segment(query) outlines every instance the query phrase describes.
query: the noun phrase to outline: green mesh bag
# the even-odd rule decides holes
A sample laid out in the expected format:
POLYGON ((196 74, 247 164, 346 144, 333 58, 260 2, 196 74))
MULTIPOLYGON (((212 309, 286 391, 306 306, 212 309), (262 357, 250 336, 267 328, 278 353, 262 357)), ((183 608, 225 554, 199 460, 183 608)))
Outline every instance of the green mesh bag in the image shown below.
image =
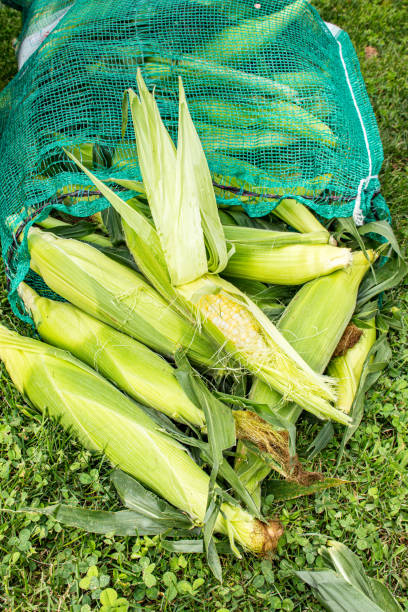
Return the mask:
POLYGON ((131 121, 121 140, 123 90, 136 87, 136 71, 139 66, 150 89, 154 87, 161 114, 173 137, 177 138, 178 76, 182 77, 191 113, 207 155, 219 204, 242 205, 251 217, 266 215, 285 197, 295 197, 325 218, 354 216, 356 222, 389 216, 377 178, 384 158, 376 121, 366 92, 355 51, 346 32, 324 22, 307 0, 227 0, 34 0, 20 3, 24 10, 24 24, 18 47, 19 72, 0 97, 0 233, 12 307, 18 312, 16 289, 30 268, 24 235, 34 221, 49 214, 51 207, 83 218, 109 205, 64 154, 63 147, 72 151, 101 178, 115 186, 115 179, 140 179, 131 121))

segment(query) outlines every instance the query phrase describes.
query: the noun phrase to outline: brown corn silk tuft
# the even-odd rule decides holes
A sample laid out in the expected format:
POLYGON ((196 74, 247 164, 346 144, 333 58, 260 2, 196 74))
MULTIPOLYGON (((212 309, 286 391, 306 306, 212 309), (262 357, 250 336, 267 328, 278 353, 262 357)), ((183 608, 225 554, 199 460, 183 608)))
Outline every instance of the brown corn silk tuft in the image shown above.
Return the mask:
POLYGON ((347 327, 342 336, 333 354, 333 357, 344 356, 348 350, 354 347, 358 342, 363 334, 363 330, 357 327, 355 324, 351 323, 347 327))
MULTIPOLYGON (((320 473, 306 471, 302 466, 297 455, 291 456, 289 452, 289 438, 287 430, 279 430, 273 429, 271 425, 255 413, 251 411, 245 411, 237 410, 233 412, 235 422, 237 439, 253 443, 261 452, 268 453, 282 468, 283 474, 286 479, 307 486, 324 478, 320 473)), ((237 456, 237 463, 246 461, 246 453, 237 456)))
POLYGON ((259 523, 263 530, 264 542, 264 546, 262 552, 263 553, 268 556, 274 553, 277 547, 280 538, 284 532, 284 528, 282 524, 279 520, 270 520, 267 524, 259 523))

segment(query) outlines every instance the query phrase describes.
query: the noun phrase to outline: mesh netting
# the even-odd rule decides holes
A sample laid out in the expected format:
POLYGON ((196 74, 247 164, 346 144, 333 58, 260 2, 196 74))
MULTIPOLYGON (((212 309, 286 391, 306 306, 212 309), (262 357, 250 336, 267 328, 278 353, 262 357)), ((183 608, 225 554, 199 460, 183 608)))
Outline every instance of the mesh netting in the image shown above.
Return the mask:
POLYGON ((131 121, 121 142, 121 106, 124 89, 136 86, 136 71, 139 66, 150 89, 154 86, 161 114, 174 139, 177 135, 178 76, 182 76, 191 113, 206 152, 219 203, 243 205, 251 216, 261 216, 271 211, 283 196, 294 196, 326 218, 354 215, 359 222, 370 216, 386 216, 387 209, 379 193, 378 175, 383 157, 376 121, 361 76, 357 57, 346 32, 323 22, 307 0, 266 0, 256 3, 245 0, 78 0, 9 0, 24 8, 24 25, 19 44, 20 71, 0 96, 0 232, 9 281, 11 301, 15 308, 15 290, 29 268, 25 239, 19 244, 15 233, 23 235, 36 218, 47 216, 51 207, 79 216, 87 216, 109 205, 67 159, 62 147, 70 149, 102 179, 123 178, 140 179, 131 121))

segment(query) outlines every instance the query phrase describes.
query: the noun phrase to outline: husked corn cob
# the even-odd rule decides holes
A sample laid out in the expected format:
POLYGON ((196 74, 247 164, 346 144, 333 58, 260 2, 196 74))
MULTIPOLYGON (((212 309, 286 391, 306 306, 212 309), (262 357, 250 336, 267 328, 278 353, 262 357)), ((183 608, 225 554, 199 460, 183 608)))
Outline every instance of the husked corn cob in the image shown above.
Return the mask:
POLYGON ((211 324, 208 330, 214 329, 214 337, 223 348, 244 368, 256 375, 286 397, 291 399, 320 418, 332 418, 345 424, 349 421, 346 416, 331 407, 330 402, 335 395, 328 381, 323 381, 301 359, 262 311, 231 284, 218 277, 208 276, 178 288, 179 292, 191 303, 195 303, 204 321, 211 324), (214 285, 219 290, 214 292, 214 285))
POLYGON ((246 308, 222 294, 219 293, 206 295, 199 300, 199 308, 206 318, 210 320, 215 326, 223 332, 225 336, 231 340, 239 351, 246 350, 250 347, 255 352, 268 352, 268 348, 262 334, 259 326, 246 308))

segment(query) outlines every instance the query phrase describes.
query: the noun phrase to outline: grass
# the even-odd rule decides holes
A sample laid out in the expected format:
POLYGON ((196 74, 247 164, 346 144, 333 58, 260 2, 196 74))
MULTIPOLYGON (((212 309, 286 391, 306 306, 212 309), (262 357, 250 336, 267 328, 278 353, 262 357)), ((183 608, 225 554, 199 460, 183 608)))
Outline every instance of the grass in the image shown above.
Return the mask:
MULTIPOLYGON (((337 475, 348 480, 348 485, 316 496, 278 505, 267 497, 269 512, 279 515, 287 529, 275 560, 256 560, 248 556, 241 563, 224 557, 224 585, 216 584, 200 556, 166 553, 154 538, 110 538, 62 528, 51 519, 16 512, 20 507, 46 505, 57 500, 108 509, 120 507, 109 481, 110 465, 100 457, 92 456, 56 424, 37 415, 14 390, 5 372, 1 369, 0 480, 0 506, 3 510, 0 525, 0 608, 8 612, 55 611, 125 610, 126 605, 102 606, 101 592, 109 586, 129 604, 129 610, 214 611, 218 612, 280 610, 320 612, 322 608, 309 592, 293 575, 293 569, 320 566, 316 548, 327 536, 343 541, 358 553, 369 575, 379 578, 392 588, 404 609, 408 611, 407 526, 408 521, 407 448, 408 418, 407 331, 392 336, 393 359, 366 401, 366 413, 363 423, 348 447, 337 475)), ((408 105, 406 9, 403 2, 390 0, 350 0, 342 2, 319 0, 315 3, 325 19, 338 24, 349 32, 359 54, 363 72, 380 126, 385 152, 385 161, 382 176, 383 192, 391 208, 399 238, 406 244, 408 233, 406 210, 408 105), (368 45, 378 50, 378 57, 367 58, 365 52, 368 45)), ((17 71, 11 41, 18 33, 21 17, 14 11, 0 7, 0 89, 17 71)), ((336 459, 337 441, 333 441, 310 466, 332 475, 336 459)), ((0 320, 6 324, 25 330, 11 315, 6 296, 5 277, 0 275, 0 320)), ((304 419, 299 429, 300 451, 304 450, 317 428, 312 422, 304 419)), ((405 313, 408 302, 408 288, 402 287, 393 294, 396 302, 405 313)))

